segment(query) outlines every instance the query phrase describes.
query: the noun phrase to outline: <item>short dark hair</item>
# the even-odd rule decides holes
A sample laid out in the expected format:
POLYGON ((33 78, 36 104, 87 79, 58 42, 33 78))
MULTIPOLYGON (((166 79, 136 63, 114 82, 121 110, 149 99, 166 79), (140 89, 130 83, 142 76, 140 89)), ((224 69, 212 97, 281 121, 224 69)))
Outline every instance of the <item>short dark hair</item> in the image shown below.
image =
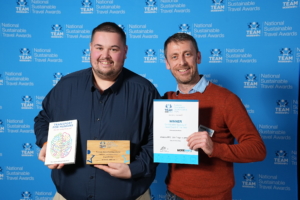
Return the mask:
POLYGON ((167 45, 172 42, 176 42, 175 43, 182 41, 191 41, 197 53, 199 52, 198 46, 196 41, 193 36, 190 35, 185 33, 176 33, 174 34, 167 39, 164 44, 164 54, 166 59, 167 57, 167 45))
POLYGON ((93 40, 94 34, 97 32, 107 32, 116 33, 120 34, 121 38, 126 46, 126 35, 122 28, 117 25, 116 23, 110 22, 104 22, 93 29, 91 37, 91 43, 93 40))

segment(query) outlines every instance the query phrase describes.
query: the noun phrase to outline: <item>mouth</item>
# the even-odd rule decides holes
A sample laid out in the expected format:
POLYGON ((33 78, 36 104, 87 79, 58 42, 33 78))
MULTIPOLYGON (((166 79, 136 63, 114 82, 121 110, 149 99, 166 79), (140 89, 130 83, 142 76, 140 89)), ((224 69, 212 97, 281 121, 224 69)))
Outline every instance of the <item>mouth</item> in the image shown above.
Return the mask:
POLYGON ((100 64, 104 66, 107 66, 113 64, 113 62, 111 61, 100 61, 100 64))
POLYGON ((179 73, 183 74, 189 71, 190 69, 191 68, 187 68, 185 69, 181 69, 177 70, 179 71, 179 73))

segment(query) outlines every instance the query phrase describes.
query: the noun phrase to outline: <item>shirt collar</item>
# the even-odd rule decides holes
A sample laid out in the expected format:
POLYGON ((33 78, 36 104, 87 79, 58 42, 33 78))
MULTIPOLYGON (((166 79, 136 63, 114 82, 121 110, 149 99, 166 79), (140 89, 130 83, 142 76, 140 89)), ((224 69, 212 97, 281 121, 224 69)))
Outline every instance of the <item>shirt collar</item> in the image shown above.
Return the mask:
MULTIPOLYGON (((122 85, 124 78, 124 74, 126 70, 123 66, 123 68, 121 72, 117 78, 114 84, 110 87, 103 92, 107 91, 116 92, 117 92, 122 85)), ((97 90, 97 89, 94 84, 94 79, 92 69, 91 72, 91 83, 90 81, 92 90, 93 91, 97 90)))
MULTIPOLYGON (((187 93, 190 94, 198 92, 203 93, 208 85, 209 84, 209 80, 208 82, 203 75, 200 75, 200 79, 196 85, 187 93)), ((176 89, 177 95, 179 92, 183 94, 180 90, 178 86, 178 84, 176 89)))

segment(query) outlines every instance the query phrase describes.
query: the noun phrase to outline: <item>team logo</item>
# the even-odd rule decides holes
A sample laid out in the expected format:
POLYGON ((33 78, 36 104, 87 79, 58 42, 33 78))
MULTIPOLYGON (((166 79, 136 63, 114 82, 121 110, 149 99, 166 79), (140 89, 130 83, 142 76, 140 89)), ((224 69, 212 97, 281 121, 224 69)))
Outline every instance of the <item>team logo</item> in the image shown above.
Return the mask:
POLYGON ((81 58, 81 62, 85 63, 89 63, 90 61, 90 56, 91 54, 90 49, 83 49, 82 52, 83 56, 81 58))
POLYGON ((0 85, 3 85, 4 83, 2 76, 2 74, 0 74, 0 85))
POLYGON ((118 25, 124 32, 126 34, 125 30, 125 26, 121 24, 118 24, 118 25))
POLYGON ((52 24, 51 30, 52 28, 51 34, 51 38, 63 38, 64 35, 63 30, 61 25, 57 24, 53 25, 52 24))
POLYGON ((16 8, 16 13, 29 13, 29 9, 28 2, 25 0, 19 0, 16 2, 18 6, 16 8))
POLYGON ((283 7, 282 8, 284 9, 297 8, 299 4, 300 3, 296 0, 286 0, 284 1, 283 2, 283 7))
POLYGON ((244 180, 242 182, 242 187, 247 188, 256 188, 256 183, 254 175, 250 174, 245 174, 243 177, 244 180))
POLYGON ((244 83, 244 88, 257 88, 258 86, 258 82, 256 81, 256 77, 257 78, 255 74, 247 74, 245 77, 246 81, 244 83))
POLYGON ((224 0, 212 0, 213 5, 211 5, 211 12, 223 12, 225 9, 224 0))
POLYGON ((278 62, 281 63, 289 63, 293 62, 293 58, 292 51, 291 49, 286 47, 287 48, 284 48, 280 49, 280 56, 278 56, 278 62))
POLYGON ((22 48, 18 51, 20 52, 19 59, 20 62, 30 62, 32 61, 32 57, 30 53, 31 53, 29 48, 22 48))
POLYGON ((147 49, 145 52, 146 56, 144 58, 144 63, 157 63, 158 58, 157 58, 155 50, 151 49, 147 49))
POLYGON ((0 133, 3 133, 4 131, 4 124, 2 120, 0 118, 0 133))
POLYGON ((26 95, 22 97, 22 101, 23 101, 21 104, 21 109, 33 109, 34 105, 33 105, 31 96, 26 95))
POLYGON ((221 53, 222 53, 220 49, 212 49, 210 52, 211 56, 209 58, 209 63, 222 63, 223 58, 221 53))
POLYGON ((170 104, 166 104, 165 107, 165 113, 171 113, 173 110, 172 105, 170 104))
POLYGON ((32 195, 29 191, 25 191, 21 193, 22 199, 19 200, 32 200, 32 195))
POLYGON ((259 37, 261 35, 260 24, 257 22, 250 22, 252 23, 248 23, 248 30, 246 32, 246 36, 249 37, 259 37))
POLYGON ((53 85, 54 87, 63 76, 63 74, 59 72, 57 72, 53 74, 54 78, 53 83, 53 85))
POLYGON ((276 157, 274 159, 274 164, 285 165, 287 165, 289 160, 288 161, 287 153, 285 151, 281 150, 275 152, 276 157))
POLYGON ((81 10, 81 14, 93 14, 94 9, 92 5, 92 2, 89 0, 83 0, 81 1, 82 7, 80 8, 81 10))
POLYGON ((144 7, 144 13, 157 13, 158 9, 158 7, 156 5, 156 0, 146 0, 145 3, 146 3, 146 7, 144 7))
POLYGON ((32 145, 29 143, 25 143, 21 146, 23 147, 22 154, 22 156, 30 157, 34 155, 34 151, 32 149, 32 145))
POLYGON ((277 106, 276 108, 275 106, 275 113, 278 114, 289 114, 290 110, 290 108, 288 106, 288 101, 286 100, 281 99, 283 100, 279 100, 276 102, 277 106))
POLYGON ((0 180, 4 180, 4 174, 2 169, 0 165, 0 180))
POLYGON ((191 35, 191 31, 189 30, 190 28, 191 27, 187 24, 180 24, 179 27, 180 32, 184 33, 189 34, 191 35))

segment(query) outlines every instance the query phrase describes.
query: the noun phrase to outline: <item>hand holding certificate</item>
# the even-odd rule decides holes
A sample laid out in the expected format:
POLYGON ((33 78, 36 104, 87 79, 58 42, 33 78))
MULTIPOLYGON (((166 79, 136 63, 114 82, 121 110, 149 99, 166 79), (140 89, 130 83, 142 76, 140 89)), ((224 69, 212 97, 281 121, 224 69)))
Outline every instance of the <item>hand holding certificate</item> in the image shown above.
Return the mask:
POLYGON ((154 136, 154 162, 165 163, 197 164, 198 164, 198 152, 190 149, 187 145, 187 137, 191 134, 198 131, 198 100, 154 100, 154 124, 153 128, 154 136))

